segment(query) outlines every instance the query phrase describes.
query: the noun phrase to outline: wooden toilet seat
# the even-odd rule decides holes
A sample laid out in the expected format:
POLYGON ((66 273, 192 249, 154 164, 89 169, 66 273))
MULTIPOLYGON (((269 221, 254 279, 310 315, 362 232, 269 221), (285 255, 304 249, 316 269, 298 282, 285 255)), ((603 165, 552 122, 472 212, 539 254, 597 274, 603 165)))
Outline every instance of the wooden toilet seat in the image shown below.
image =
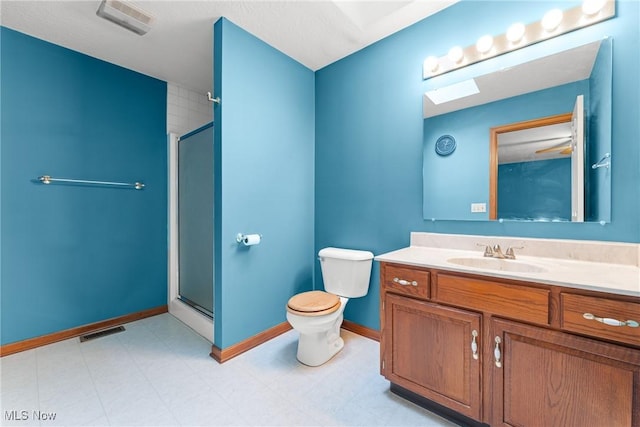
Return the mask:
POLYGON ((332 313, 338 310, 340 306, 340 298, 336 295, 321 291, 310 291, 298 294, 290 298, 287 305, 287 311, 293 314, 304 316, 320 316, 332 313))

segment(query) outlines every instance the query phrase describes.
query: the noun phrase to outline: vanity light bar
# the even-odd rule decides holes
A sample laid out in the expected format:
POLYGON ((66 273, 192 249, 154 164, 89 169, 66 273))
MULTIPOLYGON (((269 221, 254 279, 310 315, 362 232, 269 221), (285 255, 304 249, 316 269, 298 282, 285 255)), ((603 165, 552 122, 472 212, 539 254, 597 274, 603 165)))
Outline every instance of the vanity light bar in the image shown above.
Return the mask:
POLYGON ((482 36, 476 44, 462 48, 458 46, 452 47, 446 55, 440 57, 430 56, 423 62, 423 79, 427 79, 488 59, 585 27, 607 20, 615 16, 615 0, 585 0, 582 5, 563 11, 559 9, 549 10, 541 20, 527 25, 520 23, 515 23, 510 26, 506 33, 493 37, 489 35, 482 36))

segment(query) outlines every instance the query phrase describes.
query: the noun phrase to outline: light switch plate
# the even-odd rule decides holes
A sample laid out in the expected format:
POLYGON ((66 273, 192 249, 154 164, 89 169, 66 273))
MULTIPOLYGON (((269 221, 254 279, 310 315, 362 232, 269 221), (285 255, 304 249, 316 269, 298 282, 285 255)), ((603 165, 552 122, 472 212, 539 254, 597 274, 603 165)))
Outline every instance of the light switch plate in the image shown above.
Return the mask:
POLYGON ((471 212, 474 213, 482 213, 486 212, 486 203, 472 203, 471 206, 471 212))

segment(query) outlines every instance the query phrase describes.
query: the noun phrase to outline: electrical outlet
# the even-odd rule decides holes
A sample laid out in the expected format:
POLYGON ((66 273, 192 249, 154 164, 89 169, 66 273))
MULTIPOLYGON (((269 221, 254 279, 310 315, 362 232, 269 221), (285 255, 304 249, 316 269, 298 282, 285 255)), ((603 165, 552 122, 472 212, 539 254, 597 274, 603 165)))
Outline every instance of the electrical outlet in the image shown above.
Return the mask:
POLYGON ((471 212, 474 213, 482 213, 486 212, 486 203, 472 203, 471 206, 471 212))

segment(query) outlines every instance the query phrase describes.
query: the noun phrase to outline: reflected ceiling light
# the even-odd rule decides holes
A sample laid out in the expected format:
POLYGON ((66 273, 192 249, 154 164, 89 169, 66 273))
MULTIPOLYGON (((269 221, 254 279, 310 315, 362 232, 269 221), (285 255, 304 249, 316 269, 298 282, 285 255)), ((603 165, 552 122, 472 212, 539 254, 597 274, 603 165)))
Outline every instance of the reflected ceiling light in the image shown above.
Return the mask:
POLYGON ((433 56, 428 56, 425 60, 423 65, 424 69, 431 71, 429 72, 434 72, 438 69, 439 65, 439 61, 437 57, 433 56))
POLYGON ((436 105, 466 97, 479 93, 479 90, 473 78, 462 82, 426 92, 425 95, 436 105))
POLYGON ((461 47, 459 46, 453 46, 449 51, 447 55, 447 56, 451 62, 456 63, 457 63, 461 62, 464 57, 464 53, 461 47))
POLYGON ((606 3, 606 0, 585 0, 582 5, 582 12, 586 15, 591 16, 595 15, 600 12, 606 3))
POLYGON ((477 51, 483 54, 484 54, 490 51, 493 46, 493 37, 490 35, 485 35, 481 37, 480 37, 476 43, 476 47, 477 51))
POLYGON ((541 24, 544 29, 548 32, 554 31, 561 23, 563 18, 563 14, 562 10, 558 9, 552 9, 545 14, 542 19, 541 24))
POLYGON ((511 25, 508 29, 506 35, 507 40, 512 43, 518 43, 523 37, 525 33, 525 25, 520 22, 511 25))

